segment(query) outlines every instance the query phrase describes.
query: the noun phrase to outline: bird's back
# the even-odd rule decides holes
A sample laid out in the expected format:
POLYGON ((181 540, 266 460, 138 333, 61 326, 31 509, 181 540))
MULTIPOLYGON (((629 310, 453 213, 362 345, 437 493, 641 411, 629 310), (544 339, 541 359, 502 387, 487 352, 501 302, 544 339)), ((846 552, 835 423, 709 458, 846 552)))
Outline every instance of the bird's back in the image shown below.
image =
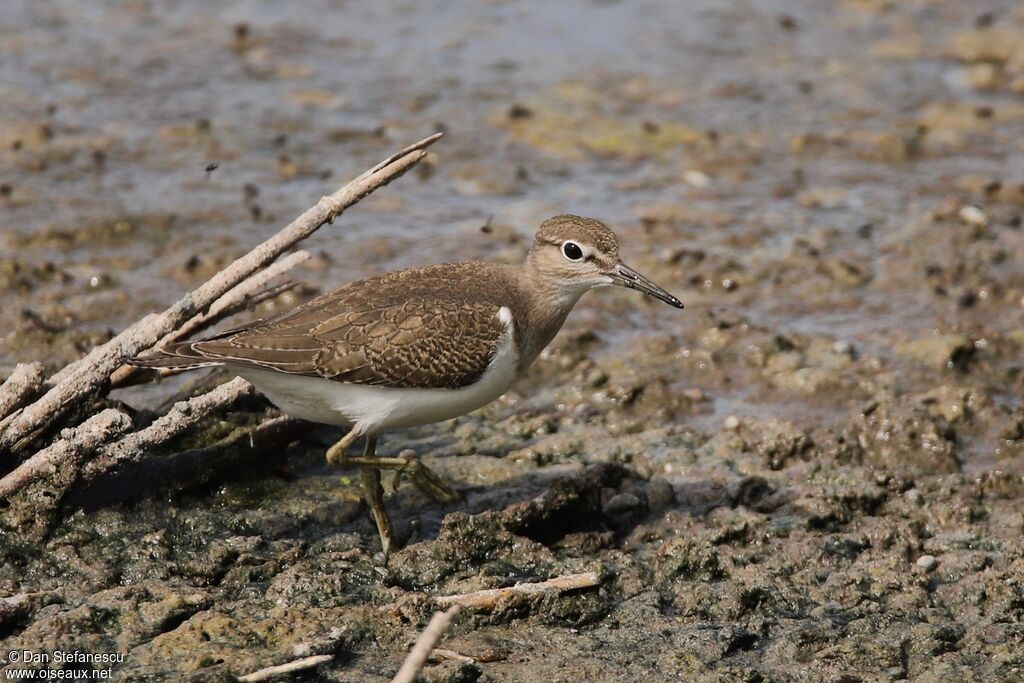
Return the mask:
MULTIPOLYGON (((316 376, 344 382, 400 387, 458 388, 475 382, 485 372, 499 340, 510 331, 510 320, 502 320, 498 312, 515 298, 515 267, 483 262, 466 262, 407 269, 381 274, 343 286, 284 313, 196 341, 179 343, 163 349, 163 364, 219 364, 254 367, 290 374, 316 376)), ((160 365, 160 358, 146 364, 160 365)))

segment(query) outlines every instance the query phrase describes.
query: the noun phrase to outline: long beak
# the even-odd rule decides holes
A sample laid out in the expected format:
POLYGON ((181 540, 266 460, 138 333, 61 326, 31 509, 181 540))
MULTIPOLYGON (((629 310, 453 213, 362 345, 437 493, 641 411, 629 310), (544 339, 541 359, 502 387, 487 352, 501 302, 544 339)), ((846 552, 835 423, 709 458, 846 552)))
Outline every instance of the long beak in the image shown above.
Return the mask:
POLYGON ((680 300, 633 269, 620 261, 609 275, 615 284, 640 291, 679 309, 685 308, 680 300))

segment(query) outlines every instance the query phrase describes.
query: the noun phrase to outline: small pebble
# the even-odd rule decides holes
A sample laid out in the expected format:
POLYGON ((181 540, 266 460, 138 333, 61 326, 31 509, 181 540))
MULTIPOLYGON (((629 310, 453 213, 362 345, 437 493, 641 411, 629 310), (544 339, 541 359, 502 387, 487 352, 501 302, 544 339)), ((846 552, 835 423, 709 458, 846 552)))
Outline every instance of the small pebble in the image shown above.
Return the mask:
POLYGON ((604 385, 608 382, 609 378, 608 374, 603 370, 599 368, 594 368, 588 372, 584 380, 587 386, 593 388, 598 388, 604 385))
POLYGON ((851 355, 853 351, 853 346, 849 341, 843 340, 836 340, 832 346, 832 350, 836 353, 842 355, 851 355))
POLYGON ((704 173, 700 171, 691 169, 684 172, 683 179, 689 184, 698 188, 707 188, 710 184, 710 178, 704 173))
POLYGON ((642 501, 636 496, 630 493, 619 493, 612 497, 604 506, 604 511, 608 514, 615 515, 630 512, 639 508, 642 506, 642 501))
POLYGON ((926 572, 930 572, 937 568, 939 561, 933 555, 923 555, 917 559, 916 564, 919 568, 926 572))
POLYGON ((707 396, 704 391, 696 387, 686 388, 682 393, 685 397, 695 402, 702 402, 707 400, 707 396))
POLYGON ((908 502, 916 506, 920 506, 924 504, 924 497, 920 490, 913 488, 905 492, 904 496, 908 502))
POLYGON ((655 476, 650 479, 645 488, 648 508, 652 513, 658 513, 668 508, 675 500, 674 490, 669 482, 663 477, 655 476))
POLYGON ((725 430, 732 431, 739 429, 740 425, 740 421, 738 417, 734 415, 730 415, 724 420, 723 427, 725 430))
POLYGON ((961 208, 959 212, 959 216, 961 220, 968 224, 978 226, 984 226, 988 225, 989 221, 987 214, 980 208, 972 205, 968 205, 961 208))

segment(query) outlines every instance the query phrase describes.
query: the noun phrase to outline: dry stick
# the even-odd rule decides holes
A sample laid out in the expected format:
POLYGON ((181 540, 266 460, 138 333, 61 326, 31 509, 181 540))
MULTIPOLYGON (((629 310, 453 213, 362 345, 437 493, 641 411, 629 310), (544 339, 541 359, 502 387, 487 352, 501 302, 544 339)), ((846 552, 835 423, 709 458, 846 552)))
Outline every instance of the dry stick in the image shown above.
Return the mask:
POLYGON ((491 609, 497 605, 500 600, 513 595, 537 595, 592 587, 600 584, 600 579, 596 571, 564 576, 537 583, 520 583, 510 587, 477 591, 468 593, 448 596, 436 597, 435 601, 442 606, 451 605, 458 605, 473 609, 491 609))
MULTIPOLYGON (((110 390, 119 389, 150 382, 156 378, 163 379, 188 372, 194 369, 186 367, 178 368, 145 369, 132 366, 123 366, 111 375, 110 384, 110 390)), ((273 298, 298 286, 299 282, 288 280, 282 283, 268 287, 255 293, 246 301, 239 302, 233 306, 223 309, 215 318, 205 319, 202 327, 210 326, 251 306, 273 298)), ((173 400, 157 410, 161 411, 177 400, 173 400)), ((158 348, 163 345, 162 341, 155 346, 158 348)))
POLYGON ((55 474, 60 466, 65 463, 87 455, 93 451, 101 444, 127 431, 131 426, 131 420, 127 415, 116 409, 111 408, 102 411, 77 427, 64 430, 61 434, 61 439, 32 456, 0 481, 0 499, 5 499, 36 480, 55 474))
POLYGON ((413 682, 437 644, 447 630, 460 609, 459 605, 455 605, 444 612, 436 612, 417 640, 413 648, 392 680, 392 683, 413 683, 413 682))
POLYGON ((282 665, 270 666, 240 677, 237 680, 247 683, 263 681, 279 675, 310 669, 328 661, 332 660, 335 656, 326 654, 312 656, 290 662, 282 665))
POLYGON ((158 342, 157 347, 184 338, 222 318, 224 313, 248 302, 254 294, 272 280, 309 259, 311 255, 308 251, 300 250, 284 257, 251 276, 228 291, 213 304, 206 313, 195 316, 179 328, 168 334, 158 342))
MULTIPOLYGON (((122 366, 110 376, 110 390, 114 390, 134 386, 152 381, 156 378, 163 379, 190 371, 194 369, 186 367, 175 368, 146 369, 133 366, 122 366)), ((253 294, 247 302, 240 302, 233 307, 223 310, 217 318, 225 319, 244 309, 280 295, 298 286, 298 282, 288 280, 277 285, 270 286, 253 294)), ((220 321, 216 319, 204 320, 204 326, 212 325, 220 321)), ((163 345, 161 341, 157 346, 163 345)))
POLYGON ((44 366, 41 362, 19 363, 0 387, 0 419, 5 418, 20 406, 22 402, 41 388, 45 375, 44 366))
POLYGON ((152 448, 184 432, 206 417, 228 407, 243 397, 253 393, 253 386, 242 378, 236 378, 206 393, 175 404, 170 410, 147 427, 101 447, 95 458, 83 467, 83 479, 88 480, 122 463, 139 460, 152 448))
MULTIPOLYGON (((258 297, 268 297, 260 291, 268 282, 310 258, 309 252, 301 250, 287 256, 257 272, 226 292, 210 306, 208 311, 195 316, 178 328, 168 333, 153 346, 158 348, 171 342, 184 338, 221 320, 258 297)), ((111 375, 111 388, 118 388, 132 384, 131 377, 140 373, 140 369, 129 366, 122 366, 111 375)), ((280 288, 271 288, 268 292, 280 293, 280 288)), ((59 377, 65 370, 54 377, 54 381, 60 382, 59 377)))
POLYGON ((9 423, 0 436, 0 450, 16 451, 26 447, 29 437, 50 425, 73 405, 99 390, 112 372, 121 365, 121 359, 149 348, 193 316, 205 310, 227 291, 273 260, 297 242, 307 237, 325 223, 330 222, 347 208, 404 173, 426 156, 425 148, 442 136, 438 133, 410 146, 365 172, 331 195, 323 197, 316 205, 302 214, 285 228, 237 260, 161 314, 152 314, 135 324, 106 344, 94 350, 66 373, 57 373, 61 381, 9 423))
POLYGON ((96 347, 85 356, 70 363, 49 378, 51 388, 63 384, 84 372, 96 359, 99 353, 103 353, 105 357, 113 348, 125 346, 139 334, 140 330, 149 327, 161 317, 157 314, 150 314, 132 324, 103 345, 96 347))
MULTIPOLYGON (((425 149, 441 138, 443 133, 438 132, 399 151, 361 174, 331 195, 324 196, 312 207, 301 214, 283 229, 233 262, 161 314, 160 318, 178 318, 164 334, 168 334, 189 317, 207 309, 215 300, 254 272, 265 266, 293 245, 309 236, 325 223, 330 223, 345 210, 376 190, 402 175, 426 156, 425 149)), ((136 328, 147 327, 145 317, 84 358, 59 371, 51 380, 53 384, 62 383, 88 364, 96 353, 121 342, 129 341, 138 334, 136 328)), ((120 353, 117 358, 133 355, 153 346, 156 341, 143 345, 128 353, 120 353)))
MULTIPOLYGON (((189 399, 211 390, 223 382, 224 374, 215 368, 210 368, 205 374, 197 373, 195 377, 184 383, 180 390, 169 396, 152 409, 155 413, 161 415, 167 412, 178 402, 189 399)), ((161 379, 176 374, 181 374, 190 370, 184 369, 165 368, 159 370, 158 374, 161 379)))

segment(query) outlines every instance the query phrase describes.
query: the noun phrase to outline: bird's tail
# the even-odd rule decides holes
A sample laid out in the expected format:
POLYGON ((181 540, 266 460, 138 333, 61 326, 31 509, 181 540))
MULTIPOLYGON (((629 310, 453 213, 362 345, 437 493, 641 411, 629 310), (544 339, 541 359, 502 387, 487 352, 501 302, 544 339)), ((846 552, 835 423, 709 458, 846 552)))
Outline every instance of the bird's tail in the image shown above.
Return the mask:
POLYGON ((154 353, 143 356, 139 356, 122 359, 125 364, 146 368, 168 368, 185 370, 220 366, 224 363, 200 356, 190 349, 188 343, 180 343, 159 349, 154 353))

